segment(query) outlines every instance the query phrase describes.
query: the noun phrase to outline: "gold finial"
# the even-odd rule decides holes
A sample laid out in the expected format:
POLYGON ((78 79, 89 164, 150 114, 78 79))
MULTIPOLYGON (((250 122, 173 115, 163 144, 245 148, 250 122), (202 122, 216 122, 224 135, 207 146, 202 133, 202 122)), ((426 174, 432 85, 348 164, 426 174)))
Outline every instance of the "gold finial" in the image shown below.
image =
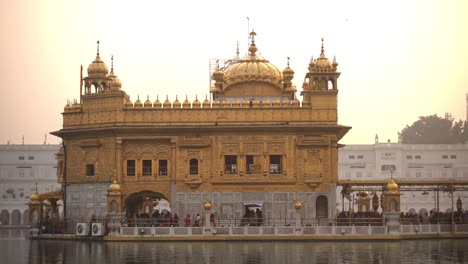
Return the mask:
POLYGON ((147 95, 147 100, 149 100, 149 95, 147 95))
POLYGON ((216 62, 217 66, 217 70, 219 70, 219 59, 217 59, 216 62))
POLYGON ((35 184, 35 193, 38 193, 38 190, 37 185, 38 185, 36 181, 35 184))
POLYGON ((97 44, 97 56, 98 58, 100 53, 99 52, 99 43, 100 43, 98 39, 97 44))
POLYGON ((251 44, 254 45, 255 45, 255 43, 254 38, 256 34, 253 28, 252 31, 250 34, 251 40, 251 44))
POLYGON ((324 56, 324 39, 322 36, 321 43, 322 41, 321 48, 321 56, 323 54, 324 56))
POLYGON ((289 69, 290 63, 290 57, 287 57, 287 66, 289 69))
POLYGON ((239 48, 239 41, 237 41, 236 57, 237 58, 239 58, 239 53, 240 55, 239 48))
POLYGON ((393 170, 390 170, 391 174, 391 180, 393 180, 393 170))
POLYGON ((113 55, 111 55, 111 72, 113 72, 113 55))
POLYGON ((253 57, 257 56, 254 54, 259 50, 256 47, 254 39, 254 37, 256 34, 253 29, 251 33, 250 32, 251 40, 252 38, 251 44, 248 50, 249 50, 249 55, 253 57))

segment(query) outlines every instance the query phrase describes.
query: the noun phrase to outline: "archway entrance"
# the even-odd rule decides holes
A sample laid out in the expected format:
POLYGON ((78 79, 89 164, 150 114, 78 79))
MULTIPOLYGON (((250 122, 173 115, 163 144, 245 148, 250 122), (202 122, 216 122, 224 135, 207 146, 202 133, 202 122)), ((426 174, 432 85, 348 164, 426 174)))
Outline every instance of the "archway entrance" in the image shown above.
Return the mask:
POLYGON ((126 200, 124 206, 123 210, 127 219, 132 219, 136 217, 151 217, 157 209, 160 212, 164 211, 171 212, 169 202, 165 196, 160 193, 151 191, 142 191, 140 192, 131 194, 126 200))
POLYGON ((6 210, 2 210, 0 214, 0 220, 2 225, 9 225, 10 223, 10 216, 8 211, 6 210))

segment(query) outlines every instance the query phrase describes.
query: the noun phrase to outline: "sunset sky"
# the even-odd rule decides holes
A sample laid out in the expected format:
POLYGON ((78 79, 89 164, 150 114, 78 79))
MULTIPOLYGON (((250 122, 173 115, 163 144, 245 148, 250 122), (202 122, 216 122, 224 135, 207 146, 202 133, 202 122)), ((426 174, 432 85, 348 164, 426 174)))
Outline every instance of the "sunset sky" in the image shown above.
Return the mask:
MULTIPOLYGON (((288 56, 295 75, 293 82, 298 88, 298 98, 311 55, 317 57, 320 53, 321 37, 325 39, 325 53, 331 60, 335 55, 341 75, 338 81, 339 123, 354 127, 340 142, 347 144, 372 144, 377 133, 381 141, 396 141, 398 131, 425 115, 452 113, 455 119, 466 119, 466 95, 468 87, 468 0, 431 1, 427 0, 415 1, 230 1, 106 1, 2 0, 0 4, 0 89, 2 93, 0 97, 0 144, 13 143, 19 145, 24 134, 26 144, 43 144, 45 135, 62 127, 62 112, 67 100, 79 99, 80 64, 85 71, 96 55, 96 41, 100 40, 101 57, 110 69, 111 55, 114 55, 114 70, 122 82, 122 87, 134 102, 138 96, 144 101, 148 95, 153 103, 157 95, 164 100, 167 94, 172 102, 176 96, 183 100, 188 95, 189 100, 204 98, 209 92, 209 59, 216 58, 226 59, 234 56, 239 40, 241 56, 247 52, 248 26, 257 32, 256 43, 260 53, 281 70, 285 68, 288 56)), ((47 135, 48 143, 55 144, 61 142, 52 135, 47 135)))

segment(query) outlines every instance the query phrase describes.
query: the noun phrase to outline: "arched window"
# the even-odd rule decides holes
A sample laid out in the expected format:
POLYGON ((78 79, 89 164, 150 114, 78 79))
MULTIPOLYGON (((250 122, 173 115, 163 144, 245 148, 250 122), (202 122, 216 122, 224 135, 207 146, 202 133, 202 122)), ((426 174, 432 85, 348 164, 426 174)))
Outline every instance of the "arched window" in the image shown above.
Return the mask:
POLYGON ((9 212, 6 210, 2 210, 0 214, 0 220, 2 225, 6 225, 10 224, 9 218, 10 218, 9 212))
POLYGON ((328 80, 328 90, 333 90, 334 88, 334 84, 332 80, 330 80, 332 79, 328 80))
POLYGON ((189 170, 191 175, 197 175, 198 173, 198 160, 196 159, 190 159, 190 170, 189 170))
POLYGON ((14 225, 21 225, 21 214, 19 210, 17 209, 16 209, 12 211, 11 224, 14 225))

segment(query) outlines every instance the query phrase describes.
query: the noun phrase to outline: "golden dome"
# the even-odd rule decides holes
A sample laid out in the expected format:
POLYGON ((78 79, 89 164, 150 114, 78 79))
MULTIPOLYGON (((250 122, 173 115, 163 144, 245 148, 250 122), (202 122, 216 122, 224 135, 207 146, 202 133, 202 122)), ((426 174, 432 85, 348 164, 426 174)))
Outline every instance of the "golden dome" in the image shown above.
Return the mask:
POLYGON ((135 100, 134 107, 142 107, 143 105, 139 98, 139 95, 136 102, 135 100))
POLYGON ((122 84, 119 78, 114 74, 113 65, 113 56, 111 56, 111 70, 109 74, 109 77, 111 81, 110 85, 112 90, 120 90, 122 86, 122 84))
POLYGON ((210 102, 207 98, 207 97, 206 95, 204 102, 203 100, 203 105, 202 103, 203 108, 210 108, 210 102))
POLYGON ((40 200, 40 198, 38 194, 39 193, 35 193, 33 194, 32 194, 30 199, 32 200, 30 201, 36 201, 40 200))
POLYGON ((217 82, 222 82, 223 80, 224 72, 219 68, 219 64, 217 61, 217 68, 213 73, 213 80, 215 80, 217 82))
POLYGON ((165 108, 171 108, 171 104, 172 105, 168 98, 168 96, 166 96, 166 100, 164 101, 163 106, 165 108))
POLYGON ((313 58, 312 58, 309 64, 309 69, 310 71, 321 72, 335 72, 338 64, 335 59, 333 63, 333 65, 325 55, 324 52, 323 37, 322 39, 321 53, 320 56, 314 62, 313 58))
POLYGON ((191 106, 191 105, 188 99, 188 97, 186 94, 186 98, 183 103, 183 108, 190 108, 191 106))
POLYGON ((179 100, 178 101, 178 97, 176 94, 176 99, 173 103, 173 108, 181 108, 181 104, 179 100))
POLYGON ((220 106, 220 101, 216 99, 217 100, 213 100, 212 103, 212 108, 219 108, 220 106))
POLYGON ((114 74, 112 70, 110 74, 109 73, 109 77, 111 80, 111 86, 112 90, 120 90, 122 86, 122 84, 119 78, 115 75, 114 74))
POLYGON ((106 77, 109 72, 107 67, 105 63, 100 59, 99 52, 99 41, 97 41, 98 46, 97 50, 97 54, 95 60, 89 65, 87 70, 88 74, 88 77, 95 77, 93 78, 100 77, 106 77))
POLYGON ((156 108, 161 108, 162 106, 162 104, 159 100, 159 96, 157 96, 157 98, 153 105, 155 109, 156 108))
POLYGON ((114 179, 112 184, 109 186, 108 191, 113 192, 119 192, 121 191, 121 187, 120 186, 115 179, 114 179))
POLYGON ((392 177, 391 179, 387 184, 386 189, 386 193, 397 193, 399 192, 399 188, 398 186, 393 179, 392 177))
POLYGON ((200 108, 201 106, 201 102, 199 101, 197 95, 196 98, 192 105, 194 109, 195 108, 200 108))
POLYGON ((298 99, 295 97, 294 98, 292 101, 292 106, 296 107, 300 107, 300 103, 298 99))
POLYGON ((144 107, 152 107, 152 104, 150 100, 149 101, 149 96, 148 94, 147 99, 144 104, 144 107))
POLYGON ((281 88, 281 84, 283 77, 282 72, 275 66, 265 59, 260 55, 256 54, 257 50, 254 40, 255 32, 252 32, 251 35, 252 42, 249 48, 249 52, 244 58, 233 64, 228 67, 224 72, 224 81, 225 85, 223 89, 228 89, 228 87, 239 83, 251 81, 257 81, 269 83, 281 88))
POLYGON ((277 107, 281 106, 281 102, 278 97, 275 97, 272 102, 271 105, 271 106, 276 107, 277 107))

